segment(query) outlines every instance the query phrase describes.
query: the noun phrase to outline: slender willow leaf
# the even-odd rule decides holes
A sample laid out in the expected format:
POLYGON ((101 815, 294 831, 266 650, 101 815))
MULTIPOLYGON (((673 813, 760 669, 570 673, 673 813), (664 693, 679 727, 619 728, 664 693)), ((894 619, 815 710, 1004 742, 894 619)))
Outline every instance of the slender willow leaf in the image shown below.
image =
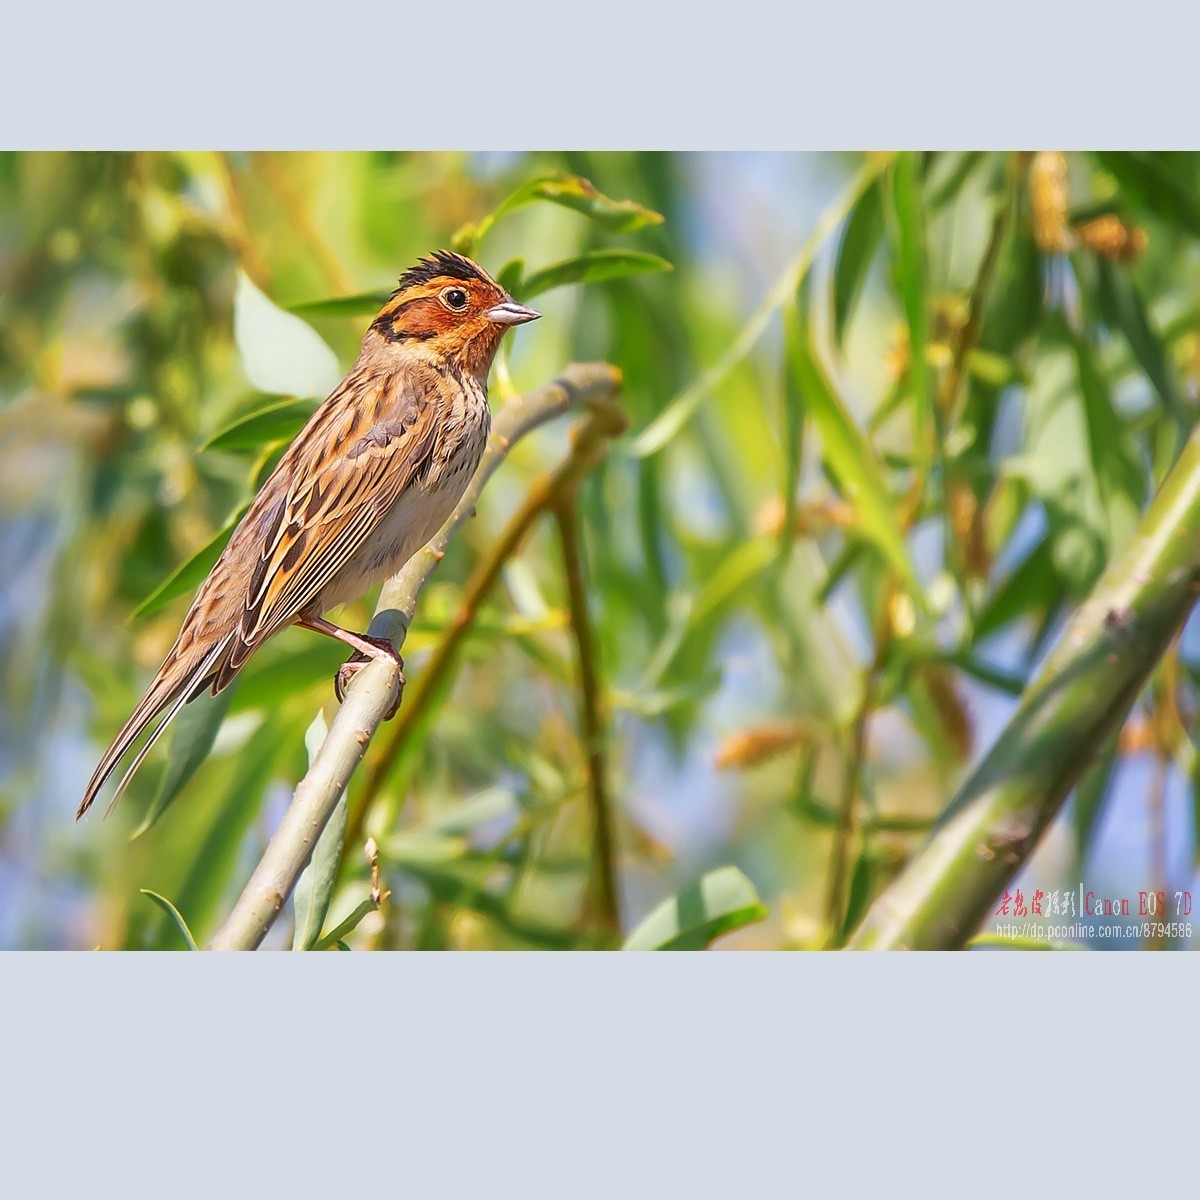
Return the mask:
POLYGON ((1089 449, 1095 475, 1108 516, 1108 547, 1110 554, 1124 544, 1136 526, 1145 497, 1146 485, 1143 472, 1134 456, 1125 424, 1118 415, 1092 346, 1072 330, 1070 337, 1077 361, 1079 387, 1089 439, 1089 449))
POLYGON ((718 936, 767 918, 768 911, 750 880, 737 867, 727 866, 707 873, 696 883, 656 907, 625 940, 623 950, 697 950, 707 948, 718 936))
POLYGON ((731 552, 724 556, 719 567, 707 576, 689 615, 690 623, 693 627, 714 612, 731 597, 737 594, 756 576, 767 568, 775 560, 776 550, 775 544, 762 539, 744 542, 731 552))
POLYGON ((966 943, 966 949, 981 949, 1050 952, 1073 951, 1086 951, 1087 947, 1080 943, 1061 940, 1038 939, 1033 937, 1017 936, 1011 937, 999 934, 979 934, 966 943))
POLYGON ((501 269, 496 277, 498 284, 511 295, 522 295, 522 281, 524 277, 525 261, 521 256, 508 261, 501 269))
POLYGON ((288 399, 267 405, 225 427, 201 446, 203 450, 235 451, 240 450, 258 450, 270 443, 292 440, 315 410, 316 404, 311 400, 288 399))
POLYGON ((1164 344, 1152 326, 1144 303, 1134 283, 1110 263, 1100 260, 1097 264, 1098 280, 1097 297, 1106 321, 1121 330, 1128 342, 1136 360, 1148 377, 1168 412, 1185 427, 1190 424, 1188 408, 1164 344))
POLYGON ((196 850, 185 879, 178 891, 180 907, 190 913, 191 921, 203 939, 215 926, 219 907, 238 859, 238 853, 262 804, 266 787, 274 772, 280 748, 291 741, 276 724, 267 723, 256 732, 239 755, 241 767, 224 797, 219 814, 196 850))
POLYGON ((375 315, 389 299, 392 293, 390 290, 373 290, 340 297, 335 297, 303 302, 290 307, 289 312, 308 317, 341 317, 375 315))
POLYGON ((922 452, 934 419, 934 412, 926 354, 928 339, 928 311, 926 289, 926 232, 916 155, 906 152, 897 158, 891 176, 891 195, 897 252, 895 263, 896 276, 909 328, 909 374, 914 407, 914 428, 916 432, 918 453, 922 452))
POLYGON ((896 519, 895 507, 870 445, 843 403, 814 353, 810 338, 801 338, 795 342, 796 367, 807 404, 807 410, 822 439, 824 458, 843 490, 856 506, 859 530, 868 540, 872 541, 899 575, 918 603, 924 605, 923 592, 911 560, 903 533, 896 519))
POLYGON ((421 832, 448 835, 469 833, 479 826, 491 822, 514 818, 519 810, 519 798, 511 788, 498 785, 434 813, 419 827, 421 832))
POLYGON ((877 862, 875 855, 869 846, 864 846, 858 857, 852 872, 845 916, 841 930, 841 942, 845 941, 865 914, 874 892, 877 862))
POLYGON ((588 180, 577 176, 564 176, 554 179, 547 179, 533 185, 531 199, 542 200, 580 212, 604 228, 613 232, 630 233, 645 227, 662 224, 664 219, 662 215, 632 200, 615 200, 598 191, 588 180))
POLYGON ((833 274, 833 309, 835 342, 840 347, 843 343, 846 327, 858 301, 884 230, 884 214, 881 188, 876 185, 865 191, 853 208, 843 228, 833 274))
POLYGON ((309 639, 297 649, 284 652, 275 645, 254 656, 239 679, 235 710, 240 711, 263 707, 276 708, 282 696, 291 697, 317 684, 326 686, 338 660, 343 655, 330 639, 309 639))
POLYGON ((1096 580, 1108 556, 1109 524, 1100 484, 1092 457, 1086 412, 1078 384, 1078 368, 1061 313, 1056 313, 1048 322, 1039 341, 1032 381, 1025 395, 1025 453, 1009 461, 1007 469, 1013 477, 1022 479, 1043 502, 1049 527, 1053 565, 1077 596, 1085 592, 1096 580))
MULTIPOLYGON (((292 949, 296 951, 310 950, 317 945, 332 896, 342 852, 348 813, 346 793, 345 788, 332 815, 317 841, 310 860, 297 882, 294 891, 295 924, 292 949)), ((323 711, 318 712, 305 734, 305 744, 310 768, 329 731, 323 711)))
POLYGON ((631 200, 614 200, 600 192, 585 178, 559 173, 554 173, 527 180, 478 223, 466 225, 457 232, 452 240, 455 249, 470 255, 500 217, 532 203, 543 201, 570 208, 583 214, 610 231, 626 233, 663 222, 662 215, 631 200))
POLYGON ((669 271, 673 269, 671 263, 656 255, 638 251, 614 249, 601 249, 553 264, 529 274, 520 286, 521 298, 530 299, 553 288, 569 284, 602 282, 623 278, 641 273, 669 271))
POLYGON ((194 951, 199 948, 186 922, 176 907, 165 897, 149 889, 141 888, 140 892, 148 897, 168 915, 182 936, 188 949, 194 951))
POLYGON ((1029 682, 1025 673, 1007 671, 989 664, 968 650, 936 655, 932 661, 943 661, 959 669, 965 674, 986 686, 1013 697, 1019 697, 1029 682))
POLYGON ((214 697, 206 690, 186 704, 172 725, 166 769, 152 804, 132 836, 136 838, 146 833, 180 793, 210 752, 237 686, 236 682, 214 697))
POLYGON ((742 328, 728 349, 693 381, 684 387, 657 417, 632 443, 632 452, 639 457, 647 457, 662 450, 692 418, 702 402, 745 359, 767 329, 775 312, 796 294, 817 253, 839 227, 864 190, 872 184, 891 159, 889 155, 879 155, 868 161, 838 198, 820 218, 800 252, 772 287, 764 301, 742 328))
POLYGON ((379 849, 388 862, 398 866, 441 864, 463 860, 471 849, 465 837, 444 835, 439 833, 419 829, 402 831, 385 839, 379 849))
POLYGON ((1076 788, 1071 809, 1072 823, 1078 867, 1081 872, 1086 868, 1088 855, 1106 805, 1112 793, 1119 759, 1117 734, 1112 736, 1100 758, 1087 772, 1076 788))
POLYGON ((377 909, 376 903, 369 897, 359 903, 353 911, 331 931, 320 939, 312 949, 323 950, 334 948, 348 952, 351 948, 342 940, 356 928, 367 915, 377 909))
POLYGON ((339 382, 342 371, 335 353, 306 321, 277 307, 242 271, 238 271, 234 305, 234 338, 246 377, 258 391, 303 397, 327 395, 339 382))
POLYGON ((932 191, 929 197, 928 206, 931 212, 936 212, 943 208, 947 203, 956 198, 969 177, 988 157, 985 152, 962 152, 943 180, 932 185, 932 191))
POLYGON ((510 896, 497 894, 486 886, 488 877, 494 868, 492 861, 459 862, 452 867, 411 860, 397 864, 397 868, 421 881, 437 901, 477 912, 487 917, 512 936, 546 948, 566 948, 576 944, 572 931, 522 917, 510 911, 510 896))
POLYGON ((141 603, 134 613, 134 617, 142 617, 154 613, 179 596, 192 592, 204 581, 215 563, 237 524, 250 506, 246 504, 239 508, 205 546, 199 550, 141 603))
POLYGON ((1046 534, 995 590, 976 620, 975 627, 975 640, 979 641, 995 633, 1028 614, 1032 614, 1042 618, 1059 604, 1065 595, 1063 584, 1053 565, 1050 536, 1046 534))
POLYGON ((794 545, 799 484, 803 459, 805 408, 803 401, 803 380, 801 367, 806 351, 804 344, 809 326, 805 314, 807 296, 803 293, 784 309, 785 345, 782 392, 783 396, 784 516, 780 531, 781 563, 794 545))

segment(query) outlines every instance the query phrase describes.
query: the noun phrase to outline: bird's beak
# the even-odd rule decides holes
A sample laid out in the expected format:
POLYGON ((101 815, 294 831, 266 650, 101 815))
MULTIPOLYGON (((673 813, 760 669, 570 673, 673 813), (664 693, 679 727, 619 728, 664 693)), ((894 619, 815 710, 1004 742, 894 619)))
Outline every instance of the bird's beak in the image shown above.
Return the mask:
POLYGON ((523 324, 537 319, 541 316, 539 312, 519 304, 511 298, 507 298, 486 311, 486 316, 491 322, 505 326, 513 326, 523 324))

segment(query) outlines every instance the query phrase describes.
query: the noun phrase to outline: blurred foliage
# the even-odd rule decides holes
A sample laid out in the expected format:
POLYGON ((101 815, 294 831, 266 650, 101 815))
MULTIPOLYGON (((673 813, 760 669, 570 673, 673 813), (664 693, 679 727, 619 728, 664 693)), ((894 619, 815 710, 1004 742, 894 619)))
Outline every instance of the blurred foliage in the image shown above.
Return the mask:
MULTIPOLYGON (((580 496, 588 589, 610 724, 607 745, 624 923, 631 945, 698 945, 745 924, 728 945, 837 946, 910 855, 980 748, 980 712, 1006 712, 1058 627, 1129 534, 1193 422, 1200 357, 1195 237, 1200 228, 1200 155, 968 153, 793 157, 775 162, 765 214, 752 188, 722 188, 763 165, 760 159, 654 154, 221 154, 191 153, 0 155, 0 561, 8 581, 0 608, 0 944, 180 948, 189 929, 202 944, 230 906, 305 766, 305 731, 330 700, 339 647, 294 630, 269 643, 220 703, 195 702, 107 822, 69 823, 83 780, 172 641, 185 606, 259 482, 357 347, 366 319, 416 256, 451 243, 478 257, 521 298, 536 296, 546 319, 515 337, 493 375, 492 402, 547 381, 570 360, 605 359, 622 368, 631 429, 580 496), (827 208, 789 241, 802 188, 827 208)), ((592 850, 565 577, 553 529, 540 528, 509 563, 368 818, 378 855, 313 867, 294 930, 281 922, 270 944, 367 948, 575 947, 598 944, 588 885, 592 850)), ((1123 762, 1143 755, 1191 783, 1197 661, 1175 650, 1071 808, 1073 871, 1082 871, 1123 762)), ((563 427, 547 429, 515 450, 423 598, 404 653, 412 680, 453 618, 464 581, 539 473, 563 454, 563 427)), ((344 623, 365 629, 374 597, 349 607, 344 623)))

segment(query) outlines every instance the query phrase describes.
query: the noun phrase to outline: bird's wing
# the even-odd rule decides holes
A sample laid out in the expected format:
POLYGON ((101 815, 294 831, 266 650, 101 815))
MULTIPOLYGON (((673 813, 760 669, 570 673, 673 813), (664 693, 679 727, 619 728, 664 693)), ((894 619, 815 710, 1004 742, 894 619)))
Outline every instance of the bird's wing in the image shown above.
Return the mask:
POLYGON ((424 477, 433 464, 442 407, 436 387, 409 384, 404 395, 394 395, 398 377, 392 376, 376 383, 373 392, 359 384, 347 393, 345 405, 332 398, 323 420, 314 418, 276 469, 285 483, 250 575, 241 617, 214 679, 214 691, 222 689, 260 643, 293 621, 312 602, 364 545, 401 492, 424 477))
POLYGON ((117 788, 117 796, 184 704, 210 684, 214 694, 228 685, 258 644, 294 620, 365 542, 401 491, 429 471, 441 422, 441 403, 437 389, 427 380, 411 380, 400 394, 396 375, 367 378, 352 374, 324 403, 285 454, 232 535, 226 549, 199 590, 176 641, 145 694, 105 754, 89 782, 77 815, 82 816, 122 757, 157 716, 166 712, 117 788))

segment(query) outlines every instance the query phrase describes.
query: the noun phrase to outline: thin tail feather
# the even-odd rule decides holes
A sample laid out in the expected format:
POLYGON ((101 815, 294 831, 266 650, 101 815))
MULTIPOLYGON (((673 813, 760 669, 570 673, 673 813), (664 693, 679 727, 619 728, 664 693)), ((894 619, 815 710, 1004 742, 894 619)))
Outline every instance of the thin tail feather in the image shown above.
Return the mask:
POLYGON ((168 669, 170 656, 102 758, 87 786, 76 814, 77 821, 87 812, 101 788, 137 738, 164 709, 168 711, 137 755, 118 786, 109 807, 109 811, 147 755, 186 702, 194 697, 205 685, 216 661, 225 650, 228 638, 220 641, 190 670, 180 678, 177 672, 168 669))

